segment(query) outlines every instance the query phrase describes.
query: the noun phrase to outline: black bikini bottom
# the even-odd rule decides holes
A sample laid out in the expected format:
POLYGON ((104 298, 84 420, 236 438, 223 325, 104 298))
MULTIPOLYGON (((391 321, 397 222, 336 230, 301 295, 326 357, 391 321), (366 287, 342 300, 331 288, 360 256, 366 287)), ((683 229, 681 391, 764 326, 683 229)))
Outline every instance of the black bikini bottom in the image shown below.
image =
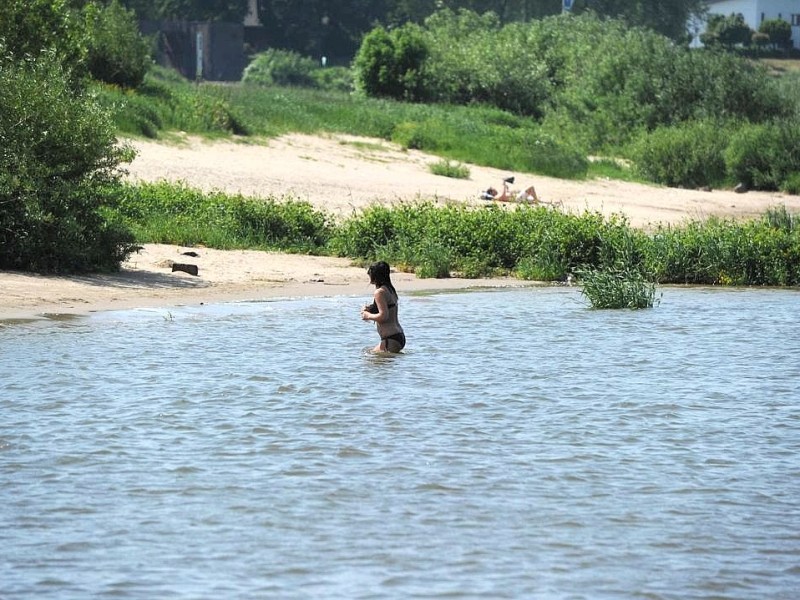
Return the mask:
MULTIPOLYGON (((389 336, 381 337, 382 341, 387 341, 392 340, 398 343, 400 346, 399 350, 403 349, 406 343, 406 339, 403 331, 389 336)), ((386 345, 388 351, 388 342, 386 345)))

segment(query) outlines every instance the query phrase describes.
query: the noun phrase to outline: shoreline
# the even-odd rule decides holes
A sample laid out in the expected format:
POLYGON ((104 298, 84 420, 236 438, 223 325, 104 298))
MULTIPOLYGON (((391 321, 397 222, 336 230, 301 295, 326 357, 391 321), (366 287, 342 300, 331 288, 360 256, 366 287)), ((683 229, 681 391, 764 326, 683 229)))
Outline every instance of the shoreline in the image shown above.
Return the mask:
MULTIPOLYGON (((197 257, 187 257, 182 253, 190 249, 164 244, 145 244, 140 252, 131 256, 119 273, 66 276, 33 274, 0 270, 0 323, 58 318, 66 316, 85 316, 95 312, 149 308, 160 308, 309 297, 363 296, 366 301, 373 292, 364 268, 354 265, 347 259, 257 251, 219 250, 194 247, 197 257), (172 261, 197 265, 198 276, 172 270, 172 261)), ((510 278, 472 279, 419 279, 412 273, 392 272, 392 278, 401 294, 487 288, 530 287, 542 284, 510 278)))
MULTIPOLYGON (((308 201, 316 208, 341 218, 372 205, 390 205, 428 199, 440 204, 456 203, 481 207, 480 191, 509 175, 506 171, 469 164, 470 178, 457 180, 432 174, 428 166, 439 158, 380 140, 341 135, 318 136, 291 134, 260 144, 243 144, 235 140, 211 141, 184 135, 180 144, 131 139, 138 156, 123 171, 130 181, 192 182, 192 187, 263 198, 294 198, 308 201)), ((364 269, 345 259, 261 251, 220 250, 145 243, 141 251, 130 256, 118 273, 80 276, 47 276, 0 270, 0 323, 106 311, 315 296, 373 295, 364 269), (198 276, 172 271, 172 262, 197 265, 198 276)), ((555 209, 573 213, 596 212, 604 216, 623 215, 631 226, 647 230, 655 225, 680 225, 688 220, 712 217, 746 219, 760 215, 770 207, 783 206, 792 213, 800 213, 800 197, 776 193, 686 190, 607 180, 571 181, 518 173, 519 184, 534 184, 540 197, 555 209)), ((394 273, 392 277, 400 293, 543 285, 510 278, 480 279, 417 279, 414 274, 394 273)))

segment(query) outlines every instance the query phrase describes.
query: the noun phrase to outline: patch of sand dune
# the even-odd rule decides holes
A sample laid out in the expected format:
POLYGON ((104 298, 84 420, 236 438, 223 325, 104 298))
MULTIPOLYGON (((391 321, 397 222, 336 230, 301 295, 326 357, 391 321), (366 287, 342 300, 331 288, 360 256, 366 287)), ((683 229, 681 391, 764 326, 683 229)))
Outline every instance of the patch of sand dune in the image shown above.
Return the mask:
POLYGON ((746 218, 762 214, 767 208, 780 205, 800 212, 800 196, 761 192, 739 194, 729 190, 700 191, 651 186, 609 180, 571 181, 469 165, 470 178, 462 180, 433 175, 428 168, 440 158, 412 150, 406 151, 386 141, 346 136, 314 136, 293 134, 270 140, 261 145, 231 141, 207 141, 188 136, 178 145, 139 140, 131 142, 139 154, 127 169, 133 180, 152 181, 162 180, 183 181, 194 187, 262 197, 287 195, 304 200, 335 215, 348 215, 373 203, 387 204, 421 199, 481 205, 480 192, 490 186, 498 188, 504 176, 515 175, 519 189, 534 185, 541 199, 565 211, 580 212, 587 210, 607 215, 623 213, 635 227, 647 227, 657 223, 679 223, 688 219, 702 219, 711 216, 746 218))

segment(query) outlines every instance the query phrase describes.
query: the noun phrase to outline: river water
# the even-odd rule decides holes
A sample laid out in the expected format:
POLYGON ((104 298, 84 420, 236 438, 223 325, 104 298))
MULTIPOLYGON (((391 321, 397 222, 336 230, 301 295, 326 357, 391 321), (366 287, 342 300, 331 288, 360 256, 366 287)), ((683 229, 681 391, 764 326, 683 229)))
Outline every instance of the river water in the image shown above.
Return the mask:
POLYGON ((388 358, 364 352, 378 340, 372 327, 357 317, 365 298, 337 297, 99 313, 86 317, 0 324, 0 599, 15 598, 519 598, 546 599, 793 599, 800 597, 800 292, 785 290, 664 288, 660 306, 644 311, 591 311, 576 288, 547 288, 401 296, 401 316, 409 341, 405 354, 388 358))

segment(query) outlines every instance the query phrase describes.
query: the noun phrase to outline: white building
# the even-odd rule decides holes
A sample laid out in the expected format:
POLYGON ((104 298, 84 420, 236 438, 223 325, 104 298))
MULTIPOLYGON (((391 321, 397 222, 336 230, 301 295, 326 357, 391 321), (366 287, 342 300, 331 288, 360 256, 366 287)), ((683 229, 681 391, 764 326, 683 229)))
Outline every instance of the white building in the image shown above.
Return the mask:
POLYGON ((245 17, 243 24, 247 27, 257 27, 262 25, 258 13, 259 3, 258 5, 258 0, 248 0, 248 12, 245 17))
POLYGON ((734 14, 742 14, 747 25, 756 32, 764 20, 780 19, 789 22, 792 27, 792 42, 794 47, 800 49, 800 0, 708 0, 709 13, 727 16, 734 14))

